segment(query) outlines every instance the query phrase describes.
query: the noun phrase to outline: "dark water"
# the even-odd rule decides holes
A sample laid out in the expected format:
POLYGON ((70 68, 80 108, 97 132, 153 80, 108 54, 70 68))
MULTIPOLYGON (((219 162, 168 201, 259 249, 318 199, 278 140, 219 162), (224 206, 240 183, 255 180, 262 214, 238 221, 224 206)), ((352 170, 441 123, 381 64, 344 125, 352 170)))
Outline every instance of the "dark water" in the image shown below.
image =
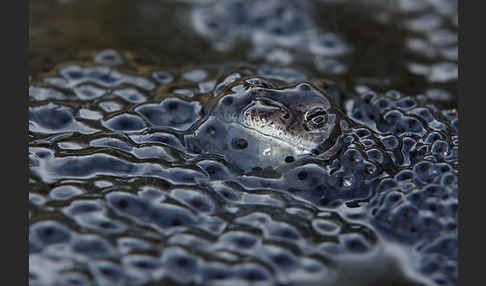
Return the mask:
POLYGON ((457 2, 449 1, 81 1, 30 1, 29 54, 29 201, 29 255, 30 285, 457 285, 457 178, 458 174, 457 95, 457 2), (326 109, 324 121, 337 118, 315 150, 299 149, 293 142, 303 142, 304 131, 287 132, 281 141, 275 127, 253 127, 226 119, 239 117, 238 103, 255 92, 263 92, 264 104, 275 94, 286 95, 287 103, 277 99, 268 107, 260 107, 259 115, 275 116, 275 106, 285 105, 293 120, 300 117, 297 103, 311 111, 314 103, 302 101, 301 93, 313 100, 325 93, 333 108, 326 109), (315 92, 300 83, 311 82, 315 92))

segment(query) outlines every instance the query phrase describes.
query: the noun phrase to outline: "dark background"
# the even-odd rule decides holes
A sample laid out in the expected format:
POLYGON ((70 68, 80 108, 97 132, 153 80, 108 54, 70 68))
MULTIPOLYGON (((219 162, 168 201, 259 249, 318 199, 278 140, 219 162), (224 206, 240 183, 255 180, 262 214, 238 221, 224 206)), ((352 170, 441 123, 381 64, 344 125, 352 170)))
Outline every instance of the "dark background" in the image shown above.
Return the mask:
MULTIPOLYGON (((58 63, 67 60, 82 59, 86 52, 109 48, 133 52, 138 63, 166 67, 178 67, 191 64, 216 64, 221 62, 236 61, 252 62, 247 56, 252 43, 241 41, 230 52, 219 52, 213 49, 210 42, 194 32, 189 18, 192 5, 189 1, 153 0, 107 0, 85 1, 61 0, 30 0, 29 5, 29 37, 28 66, 29 74, 33 75, 50 70, 58 63)), ((353 53, 345 60, 349 70, 343 75, 322 74, 312 66, 295 64, 293 67, 309 70, 315 75, 338 81, 350 94, 356 84, 365 84, 379 91, 395 89, 409 95, 421 94, 430 84, 424 78, 410 73, 406 65, 411 62, 430 63, 430 59, 422 58, 411 52, 405 47, 405 40, 414 34, 400 27, 398 23, 400 19, 393 16, 389 24, 380 24, 375 19, 376 14, 394 5, 394 1, 386 0, 343 1, 317 1, 312 15, 321 30, 333 32, 343 36, 353 47, 353 53)), ((448 90, 454 98, 449 102, 439 104, 446 108, 457 107, 457 81, 433 85, 448 90)))

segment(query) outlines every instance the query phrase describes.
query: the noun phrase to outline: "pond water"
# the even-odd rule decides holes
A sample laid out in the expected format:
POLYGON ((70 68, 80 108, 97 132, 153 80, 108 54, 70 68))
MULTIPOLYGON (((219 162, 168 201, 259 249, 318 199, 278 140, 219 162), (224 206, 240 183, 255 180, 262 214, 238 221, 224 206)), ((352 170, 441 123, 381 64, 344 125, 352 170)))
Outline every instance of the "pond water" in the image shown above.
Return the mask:
POLYGON ((289 1, 238 0, 120 1, 35 0, 29 2, 29 284, 34 285, 457 285, 458 132, 457 105, 457 32, 457 1, 343 1, 329 0, 289 1))

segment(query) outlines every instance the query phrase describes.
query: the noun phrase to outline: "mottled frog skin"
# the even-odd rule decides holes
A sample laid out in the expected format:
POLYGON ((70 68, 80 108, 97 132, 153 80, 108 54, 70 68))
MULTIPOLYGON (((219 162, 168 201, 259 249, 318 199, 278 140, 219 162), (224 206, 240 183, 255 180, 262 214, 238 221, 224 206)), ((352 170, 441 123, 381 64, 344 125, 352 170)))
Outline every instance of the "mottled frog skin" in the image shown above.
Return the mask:
POLYGON ((247 78, 233 84, 224 92, 220 95, 217 105, 209 118, 197 129, 193 135, 187 137, 188 145, 196 152, 206 154, 222 154, 226 160, 245 171, 270 168, 275 169, 282 165, 293 162, 297 159, 323 153, 329 154, 336 142, 341 124, 345 124, 344 114, 338 110, 330 98, 311 84, 303 83, 294 86, 277 88, 273 83, 262 78, 247 78))
POLYGON ((29 219, 29 281, 31 285, 232 285, 387 285, 457 285, 458 123, 456 110, 441 110, 419 96, 407 97, 394 90, 380 95, 368 89, 357 95, 345 94, 334 85, 289 68, 258 67, 236 64, 170 70, 136 65, 129 56, 109 50, 96 55, 93 62, 73 62, 60 65, 55 70, 32 79, 29 88, 29 219))

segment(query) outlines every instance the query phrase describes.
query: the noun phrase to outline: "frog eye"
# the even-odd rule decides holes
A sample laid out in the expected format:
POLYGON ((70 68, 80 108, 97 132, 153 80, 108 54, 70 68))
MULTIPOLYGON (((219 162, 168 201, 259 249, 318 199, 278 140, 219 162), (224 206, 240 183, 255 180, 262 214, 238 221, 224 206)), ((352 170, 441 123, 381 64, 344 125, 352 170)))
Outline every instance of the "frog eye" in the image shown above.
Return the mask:
POLYGON ((314 130, 323 127, 327 120, 327 112, 322 108, 318 107, 313 109, 309 111, 305 114, 305 124, 308 130, 314 130))

